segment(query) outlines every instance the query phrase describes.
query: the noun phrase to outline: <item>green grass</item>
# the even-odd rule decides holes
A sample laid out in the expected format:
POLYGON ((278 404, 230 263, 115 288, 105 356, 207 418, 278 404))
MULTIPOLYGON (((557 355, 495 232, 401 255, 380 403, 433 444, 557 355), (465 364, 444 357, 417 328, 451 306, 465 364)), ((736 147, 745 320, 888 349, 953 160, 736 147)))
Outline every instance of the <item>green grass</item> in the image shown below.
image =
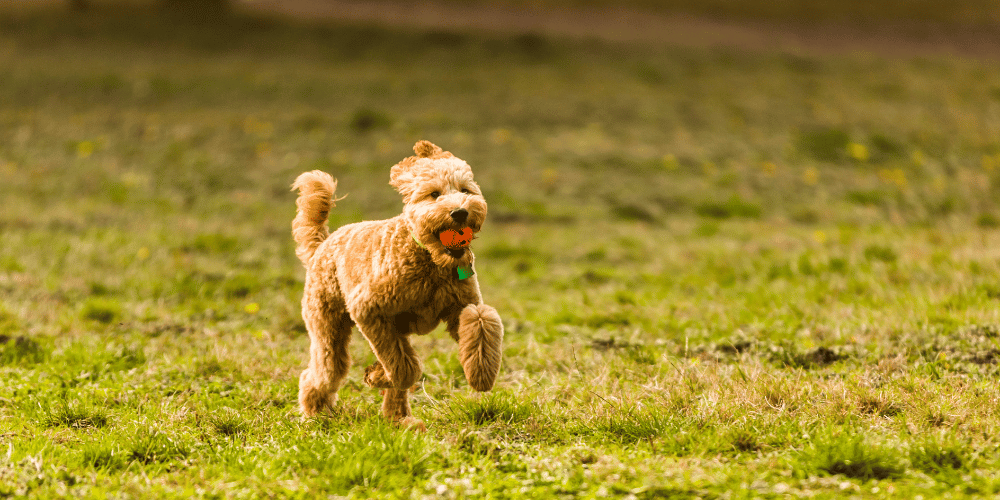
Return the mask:
POLYGON ((627 496, 692 498, 806 496, 830 498, 990 497, 1000 492, 996 377, 1000 374, 1000 210, 1000 68, 995 61, 879 58, 868 55, 818 56, 662 47, 466 33, 406 32, 342 25, 298 25, 237 16, 209 25, 179 23, 167 13, 98 11, 89 15, 25 11, 0 19, 0 399, 0 496, 108 498, 494 497, 513 498, 627 496), (374 358, 358 335, 350 348, 356 362, 332 415, 301 421, 296 410, 297 378, 307 358, 308 341, 299 308, 304 276, 290 237, 295 175, 319 167, 338 177, 344 198, 331 214, 331 225, 393 216, 402 206, 388 183, 388 168, 425 137, 471 163, 491 208, 475 248, 481 290, 505 321, 504 364, 493 394, 470 393, 453 343, 442 329, 413 341, 425 367, 412 407, 429 431, 419 435, 388 426, 378 415, 380 395, 362 385, 360 369, 374 358))
POLYGON ((864 481, 876 479, 881 480, 901 477, 906 468, 901 461, 899 452, 891 447, 868 443, 864 436, 850 437, 836 436, 829 442, 817 445, 813 459, 816 469, 823 473, 834 475, 839 475, 864 481))
POLYGON ((456 399, 454 413, 459 416, 479 426, 486 425, 491 423, 508 424, 524 421, 536 412, 536 408, 529 403, 520 401, 512 394, 498 390, 487 394, 469 399, 456 399))

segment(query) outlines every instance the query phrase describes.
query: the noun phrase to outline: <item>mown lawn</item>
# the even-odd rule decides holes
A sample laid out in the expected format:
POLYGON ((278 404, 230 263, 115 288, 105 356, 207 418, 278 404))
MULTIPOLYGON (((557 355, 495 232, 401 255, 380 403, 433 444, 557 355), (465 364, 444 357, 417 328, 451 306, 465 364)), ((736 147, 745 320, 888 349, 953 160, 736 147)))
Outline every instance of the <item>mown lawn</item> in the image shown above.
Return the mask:
POLYGON ((1000 386, 1000 62, 748 53, 737 50, 671 48, 464 33, 390 31, 372 27, 289 25, 254 17, 183 26, 152 12, 24 13, 0 19, 0 496, 97 498, 560 497, 698 498, 988 496, 1000 493, 1000 386), (377 414, 379 395, 361 384, 361 367, 374 360, 365 342, 355 338, 353 370, 335 415, 302 422, 296 410, 297 377, 306 362, 308 341, 298 310, 304 276, 289 234, 295 199, 288 186, 299 172, 319 168, 335 174, 346 197, 331 214, 331 225, 395 215, 402 205, 388 183, 388 168, 425 137, 470 162, 490 204, 490 217, 474 246, 482 292, 505 318, 505 360, 496 389, 485 397, 469 393, 453 343, 443 330, 414 340, 425 368, 413 405, 429 432, 417 435, 387 426, 377 414))

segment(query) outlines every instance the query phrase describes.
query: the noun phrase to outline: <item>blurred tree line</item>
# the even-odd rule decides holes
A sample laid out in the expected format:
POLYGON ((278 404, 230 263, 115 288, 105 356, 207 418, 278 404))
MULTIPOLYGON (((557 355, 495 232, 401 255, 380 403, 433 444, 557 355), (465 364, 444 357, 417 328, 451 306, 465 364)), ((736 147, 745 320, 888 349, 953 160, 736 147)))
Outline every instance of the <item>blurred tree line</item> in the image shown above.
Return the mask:
MULTIPOLYGON (((227 11, 229 7, 229 0, 158 0, 164 7, 172 10, 211 13, 221 13, 227 11)), ((75 10, 82 11, 88 10, 91 6, 91 0, 68 0, 70 7, 75 10)))
MULTIPOLYGON (((730 20, 771 21, 804 23, 827 22, 842 22, 870 28, 886 23, 902 22, 957 27, 987 27, 993 30, 1000 26, 1000 0, 754 0, 433 0, 437 3, 497 7, 534 8, 595 8, 599 9, 620 7, 633 8, 655 13, 684 14, 730 20)), ((145 0, 144 3, 159 4, 167 9, 201 15, 227 12, 233 5, 233 0, 145 0)), ((109 3, 108 0, 66 0, 74 10, 87 10, 95 3, 109 3)), ((413 0, 395 0, 404 4, 413 0)))

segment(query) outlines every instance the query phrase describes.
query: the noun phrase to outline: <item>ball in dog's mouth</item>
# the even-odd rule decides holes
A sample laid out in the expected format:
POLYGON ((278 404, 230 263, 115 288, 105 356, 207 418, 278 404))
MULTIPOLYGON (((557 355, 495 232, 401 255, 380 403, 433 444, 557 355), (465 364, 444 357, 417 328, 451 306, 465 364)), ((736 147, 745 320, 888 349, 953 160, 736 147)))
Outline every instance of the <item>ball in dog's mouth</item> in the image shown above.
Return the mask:
MULTIPOLYGON (((469 246, 474 238, 474 231, 469 227, 465 227, 460 230, 448 229, 442 231, 437 235, 442 244, 450 250, 461 250, 469 246)), ((460 257, 462 252, 458 252, 460 257)))

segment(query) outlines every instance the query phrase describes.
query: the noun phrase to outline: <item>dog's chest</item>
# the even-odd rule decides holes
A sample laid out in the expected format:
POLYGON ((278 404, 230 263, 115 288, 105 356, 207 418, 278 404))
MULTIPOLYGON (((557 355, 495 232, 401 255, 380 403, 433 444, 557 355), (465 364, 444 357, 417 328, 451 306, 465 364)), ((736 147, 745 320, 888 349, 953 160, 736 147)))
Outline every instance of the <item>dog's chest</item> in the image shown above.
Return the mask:
POLYGON ((409 309, 396 315, 394 321, 399 332, 403 334, 416 334, 421 335, 429 333, 437 327, 445 313, 454 308, 459 301, 455 294, 450 294, 443 290, 430 291, 424 300, 416 303, 409 309))
POLYGON ((410 302, 401 313, 397 314, 395 320, 399 331, 408 334, 426 334, 433 330, 449 314, 476 300, 473 290, 465 280, 460 280, 453 270, 443 270, 439 268, 433 268, 424 270, 418 285, 411 288, 415 293, 410 302))

